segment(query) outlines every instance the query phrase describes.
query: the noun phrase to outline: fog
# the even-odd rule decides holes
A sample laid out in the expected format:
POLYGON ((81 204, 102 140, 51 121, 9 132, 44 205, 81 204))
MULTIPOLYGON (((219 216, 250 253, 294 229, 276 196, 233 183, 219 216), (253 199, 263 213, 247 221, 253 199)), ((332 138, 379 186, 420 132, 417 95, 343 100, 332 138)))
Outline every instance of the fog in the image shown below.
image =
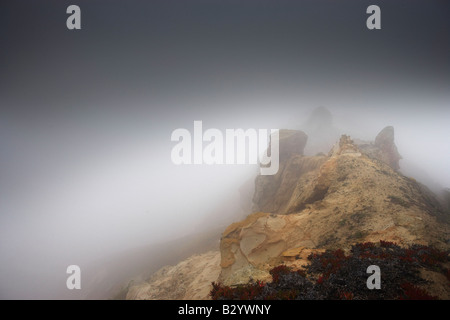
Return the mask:
MULTIPOLYGON (((202 120, 204 129, 303 129, 313 109, 323 105, 333 114, 333 125, 338 133, 365 140, 374 140, 379 131, 390 124, 395 127, 395 142, 403 158, 400 162, 401 171, 436 189, 450 186, 450 107, 450 59, 448 6, 435 1, 426 11, 414 2, 406 9, 400 5, 386 9, 386 29, 377 34, 366 34, 364 2, 347 2, 341 7, 324 0, 321 8, 312 3, 281 7, 270 1, 261 6, 250 4, 241 7, 238 3, 209 5, 197 1, 191 6, 174 1, 174 8, 159 2, 149 4, 139 1, 125 10, 116 0, 107 8, 81 1, 85 29, 76 35, 58 27, 64 21, 65 3, 60 4, 30 5, 37 9, 21 15, 21 6, 7 3, 0 19, 7 26, 1 29, 0 100, 0 299, 70 299, 89 298, 90 282, 82 282, 82 293, 66 289, 66 267, 72 264, 80 265, 83 274, 96 275, 113 267, 107 263, 127 256, 127 252, 165 243, 224 226, 246 214, 239 189, 253 180, 258 171, 257 165, 174 165, 170 157, 174 143, 170 139, 172 131, 181 127, 192 131, 194 120, 202 120), (411 25, 420 14, 427 27, 411 25), (347 19, 331 14, 340 9, 347 19), (164 16, 157 19, 155 11, 164 16)), ((93 297, 109 298, 107 289, 93 297)), ((121 273, 113 281, 128 281, 121 273)))
MULTIPOLYGON (((8 136, 3 146, 1 197, 2 210, 0 248, 3 262, 1 268, 2 298, 55 298, 55 290, 65 287, 65 269, 69 264, 87 265, 92 261, 144 245, 172 240, 214 227, 225 227, 222 221, 231 222, 240 212, 236 212, 240 199, 239 188, 249 179, 253 179, 258 170, 256 165, 174 165, 169 156, 175 142, 170 141, 171 131, 181 126, 192 131, 193 119, 188 117, 176 124, 168 123, 152 125, 150 107, 147 116, 143 110, 136 111, 136 118, 110 112, 91 120, 78 119, 62 124, 33 121, 33 124, 7 123, 2 125, 2 137, 8 136), (217 217, 213 215, 225 199, 231 199, 230 212, 222 209, 230 217, 217 217)), ((413 168, 404 174, 421 178, 413 172, 417 167, 426 172, 429 181, 449 187, 450 173, 448 161, 450 128, 447 124, 449 112, 443 112, 444 105, 436 104, 435 109, 420 112, 420 106, 411 101, 407 106, 418 111, 409 113, 366 107, 329 108, 334 116, 336 126, 340 132, 356 138, 373 140, 378 132, 387 125, 394 125, 396 132, 396 143, 403 158, 400 163, 402 169, 413 168)), ((294 128, 298 130, 313 108, 293 108, 298 100, 277 102, 276 112, 249 116, 244 113, 236 120, 236 113, 218 120, 203 118, 204 128, 294 128)), ((254 101, 253 111, 268 102, 254 101)))

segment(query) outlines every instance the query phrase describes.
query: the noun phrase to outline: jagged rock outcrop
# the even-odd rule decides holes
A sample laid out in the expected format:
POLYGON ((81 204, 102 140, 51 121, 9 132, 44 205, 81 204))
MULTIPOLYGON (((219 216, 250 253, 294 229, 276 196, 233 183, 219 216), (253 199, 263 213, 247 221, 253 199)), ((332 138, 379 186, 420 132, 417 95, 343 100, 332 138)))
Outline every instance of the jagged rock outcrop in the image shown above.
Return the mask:
POLYGON ((290 180, 290 177, 298 177, 300 174, 305 173, 317 167, 317 163, 313 161, 303 161, 303 151, 307 141, 308 137, 304 132, 295 130, 286 130, 284 129, 279 131, 279 171, 274 175, 257 176, 255 182, 255 190, 253 198, 253 212, 257 211, 274 212, 284 212, 286 200, 293 189, 296 180, 290 180))
POLYGON ((294 155, 303 155, 304 149, 307 143, 308 137, 303 131, 282 129, 283 130, 279 130, 279 162, 283 163, 287 160, 294 155))
MULTIPOLYGON (((255 191, 253 199, 253 213, 258 211, 285 214, 300 210, 303 206, 319 199, 326 190, 321 188, 320 184, 312 191, 303 190, 310 180, 318 179, 318 168, 325 162, 327 157, 323 154, 310 157, 302 156, 308 137, 302 131, 288 130, 280 130, 280 165, 278 173, 271 176, 258 176, 255 181, 255 191)), ((401 159, 394 141, 394 131, 393 127, 388 126, 379 133, 374 142, 365 142, 355 143, 345 134, 331 150, 329 156, 337 152, 357 155, 363 153, 367 156, 382 161, 395 170, 399 170, 399 160, 401 159)), ((331 120, 331 115, 324 120, 325 125, 331 120)))
POLYGON ((283 214, 289 213, 292 209, 292 200, 301 192, 302 188, 310 181, 316 178, 317 174, 317 170, 326 160, 326 156, 305 157, 300 155, 295 155, 283 163, 280 163, 280 168, 277 174, 272 176, 258 176, 255 181, 255 193, 253 199, 254 204, 253 211, 259 211, 283 214))
POLYGON ((303 157, 303 151, 308 138, 304 132, 295 130, 280 130, 280 137, 279 148, 280 152, 279 169, 276 175, 257 176, 255 182, 255 192, 253 198, 253 212, 259 211, 277 213, 287 213, 289 208, 288 203, 300 179, 307 181, 312 178, 308 173, 314 171, 322 164, 326 157, 324 155, 313 157, 303 157))
POLYGON ((394 127, 390 126, 386 126, 376 137, 374 143, 364 144, 359 145, 360 149, 369 156, 380 160, 387 164, 395 170, 399 170, 400 168, 399 161, 401 158, 394 141, 394 127))
MULTIPOLYGON (((289 263, 292 253, 329 248, 347 248, 354 242, 388 240, 403 244, 419 243, 448 248, 450 236, 449 216, 434 197, 432 193, 413 179, 403 176, 386 163, 366 154, 347 136, 342 136, 341 140, 330 152, 328 156, 312 157, 292 156, 286 163, 284 168, 272 182, 277 182, 273 189, 268 185, 257 186, 257 190, 270 191, 268 202, 259 202, 260 206, 271 210, 256 213, 241 222, 230 225, 222 235, 221 246, 221 273, 220 280, 227 284, 246 283, 250 278, 267 280, 269 269, 281 263, 289 263)), ((261 195, 257 200, 262 201, 265 197, 261 195)), ((382 136, 381 141, 387 140, 382 136)))

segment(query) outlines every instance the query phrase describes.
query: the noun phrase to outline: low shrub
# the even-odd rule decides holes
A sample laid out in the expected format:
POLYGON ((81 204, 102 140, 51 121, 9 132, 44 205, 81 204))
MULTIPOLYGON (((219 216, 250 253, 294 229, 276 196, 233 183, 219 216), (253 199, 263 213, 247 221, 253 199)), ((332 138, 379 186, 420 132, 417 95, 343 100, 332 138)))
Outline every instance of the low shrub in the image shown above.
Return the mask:
POLYGON ((267 283, 250 281, 248 284, 230 287, 214 282, 210 295, 212 299, 263 300, 285 299, 308 300, 334 299, 343 300, 380 299, 423 300, 438 299, 419 287, 427 282, 420 275, 420 268, 441 272, 447 277, 448 284, 450 285, 450 271, 441 265, 449 261, 448 253, 431 247, 420 245, 413 245, 407 248, 403 248, 392 242, 382 241, 378 243, 365 242, 353 245, 348 255, 342 250, 328 250, 319 254, 311 254, 308 258, 311 262, 301 270, 295 270, 283 264, 270 270, 272 282, 267 283), (381 290, 371 290, 367 288, 366 282, 370 274, 366 273, 367 267, 374 264, 381 268, 381 290))

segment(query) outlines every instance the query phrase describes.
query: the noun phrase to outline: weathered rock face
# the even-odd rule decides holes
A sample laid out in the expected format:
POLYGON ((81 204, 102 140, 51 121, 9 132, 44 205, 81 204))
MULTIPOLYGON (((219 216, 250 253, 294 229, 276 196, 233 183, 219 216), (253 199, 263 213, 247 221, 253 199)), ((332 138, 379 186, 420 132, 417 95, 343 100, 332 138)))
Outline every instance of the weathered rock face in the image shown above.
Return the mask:
POLYGON ((375 139, 374 143, 359 145, 360 149, 369 156, 377 159, 387 164, 395 170, 399 170, 400 168, 399 161, 401 158, 394 141, 394 128, 391 126, 387 126, 379 133, 375 139))
MULTIPOLYGON (((319 173, 317 169, 321 167, 328 158, 324 155, 318 155, 310 157, 303 156, 303 151, 308 137, 302 131, 288 130, 280 130, 280 166, 277 174, 270 176, 258 176, 255 181, 255 192, 253 198, 252 212, 269 212, 279 214, 287 214, 301 209, 305 205, 321 198, 326 190, 319 184, 312 190, 305 189, 309 182, 318 178, 319 173)), ((329 156, 341 154, 365 155, 372 158, 377 159, 385 163, 395 170, 399 169, 399 159, 401 159, 394 142, 394 127, 385 127, 377 136, 374 143, 362 143, 358 145, 347 136, 342 136, 339 142, 331 149, 329 156)))
POLYGON ((304 149, 308 140, 308 136, 304 132, 296 130, 291 130, 283 129, 279 131, 279 159, 280 163, 284 163, 287 160, 294 155, 303 155, 304 149))
POLYGON ((277 174, 272 176, 258 176, 255 181, 255 193, 253 199, 253 212, 259 211, 276 213, 281 214, 285 214, 290 212, 292 208, 291 202, 294 195, 300 192, 303 186, 316 177, 318 173, 317 169, 326 161, 326 156, 305 157, 300 155, 295 155, 283 163, 280 163, 280 168, 277 174))
MULTIPOLYGON (((271 279, 268 272, 272 267, 282 263, 291 265, 294 257, 307 252, 312 253, 309 249, 317 247, 314 241, 310 238, 306 229, 307 225, 303 225, 305 218, 298 215, 274 215, 267 213, 254 213, 241 222, 229 226, 223 234, 221 245, 221 266, 222 270, 220 280, 229 285, 244 283, 248 282, 250 278, 267 281, 271 279)), ((306 263, 307 254, 302 261, 306 263)))
POLYGON ((394 129, 391 125, 383 129, 377 136, 375 140, 375 146, 381 150, 380 156, 380 160, 386 163, 391 166, 394 170, 398 170, 400 168, 399 161, 401 158, 397 150, 397 148, 394 142, 394 129))
POLYGON ((363 241, 392 241, 402 244, 421 243, 447 248, 450 237, 449 217, 433 196, 414 180, 403 176, 386 163, 363 153, 348 136, 344 136, 328 156, 314 157, 293 156, 286 162, 282 171, 270 181, 262 179, 262 185, 257 188, 262 194, 255 194, 255 199, 261 207, 272 213, 259 212, 251 215, 241 222, 230 225, 222 235, 221 246, 221 273, 220 280, 227 284, 246 283, 249 278, 267 280, 269 269, 281 263, 292 264, 292 256, 306 252, 328 248, 349 248, 351 244, 363 241))
POLYGON ((280 155, 280 165, 279 170, 276 175, 258 176, 255 181, 255 192, 253 198, 253 212, 262 211, 276 213, 287 213, 287 205, 292 194, 300 178, 309 179, 308 173, 318 168, 322 163, 326 156, 308 157, 303 157, 303 150, 306 144, 308 137, 302 131, 290 130, 280 130, 280 141, 279 145, 280 155))

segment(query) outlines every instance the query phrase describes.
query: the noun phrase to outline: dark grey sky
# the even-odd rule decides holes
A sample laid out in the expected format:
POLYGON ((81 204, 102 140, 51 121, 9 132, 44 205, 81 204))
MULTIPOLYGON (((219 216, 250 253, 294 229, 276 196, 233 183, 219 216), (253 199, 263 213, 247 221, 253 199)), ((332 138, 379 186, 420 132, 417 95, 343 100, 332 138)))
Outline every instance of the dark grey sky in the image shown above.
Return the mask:
MULTIPOLYGON (((439 94, 448 92, 450 68, 449 45, 450 5, 447 1, 216 1, 76 1, 82 10, 82 31, 70 31, 65 28, 66 10, 71 1, 2 1, 0 21, 1 94, 2 102, 8 113, 21 112, 44 115, 47 111, 53 115, 91 110, 110 101, 124 102, 141 97, 155 100, 191 99, 200 96, 217 97, 252 92, 259 93, 262 87, 289 92, 311 87, 334 91, 354 87, 363 92, 371 91, 383 94, 407 88, 439 94), (367 6, 376 3, 382 8, 382 30, 370 31, 365 27, 367 6)), ((153 110, 157 113, 189 112, 181 103, 175 103, 172 110, 153 110)), ((215 105, 207 105, 206 109, 214 109, 215 105)))
POLYGON ((176 167, 170 162, 171 132, 180 127, 192 128, 193 120, 203 120, 206 127, 227 128, 299 128, 312 108, 322 105, 330 109, 341 132, 371 140, 385 125, 395 125, 397 146, 405 161, 413 161, 441 185, 450 186, 448 156, 450 152, 450 2, 430 0, 348 1, 239 0, 127 1, 108 0, 62 1, 2 0, 0 4, 0 260, 0 297, 54 297, 54 288, 65 289, 65 266, 75 263, 83 264, 99 256, 192 232, 228 194, 233 194, 253 171, 247 167, 176 167), (82 30, 70 31, 66 29, 66 8, 73 3, 81 7, 82 30), (382 30, 369 31, 366 27, 366 8, 372 4, 380 5, 382 30))

